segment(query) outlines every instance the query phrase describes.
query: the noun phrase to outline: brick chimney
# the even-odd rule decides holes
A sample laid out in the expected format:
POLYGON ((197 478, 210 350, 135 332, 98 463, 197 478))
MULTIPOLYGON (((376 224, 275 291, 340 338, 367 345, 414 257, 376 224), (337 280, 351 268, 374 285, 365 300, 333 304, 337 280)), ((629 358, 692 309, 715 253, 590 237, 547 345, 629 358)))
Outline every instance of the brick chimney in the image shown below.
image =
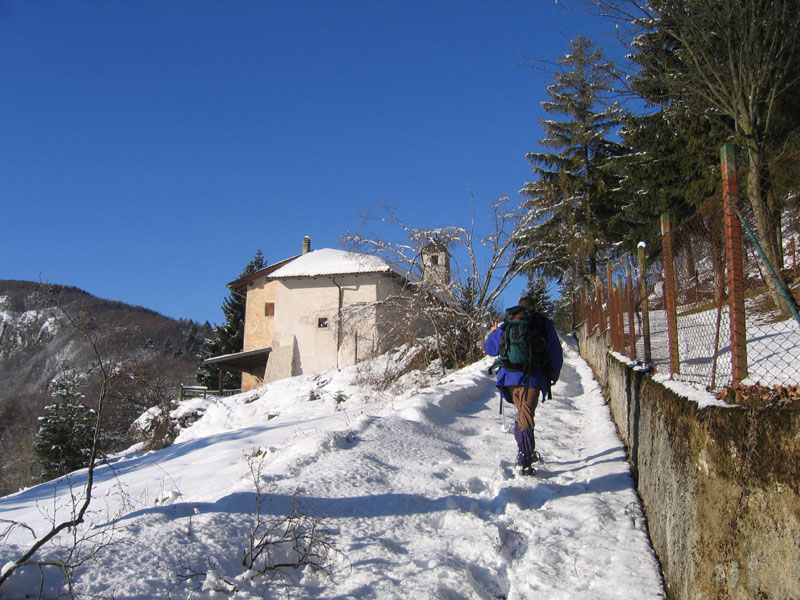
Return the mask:
POLYGON ((303 238, 302 250, 302 254, 306 254, 310 252, 311 250, 311 239, 308 235, 303 238))

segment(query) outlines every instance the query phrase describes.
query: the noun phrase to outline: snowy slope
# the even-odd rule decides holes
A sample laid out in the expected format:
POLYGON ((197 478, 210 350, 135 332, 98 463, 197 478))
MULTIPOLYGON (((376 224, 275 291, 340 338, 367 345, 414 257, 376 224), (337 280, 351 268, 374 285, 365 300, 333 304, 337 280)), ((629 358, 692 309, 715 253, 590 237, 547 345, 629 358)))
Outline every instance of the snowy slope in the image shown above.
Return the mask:
MULTIPOLYGON (((498 399, 486 360, 446 376, 434 386, 398 394, 370 390, 356 368, 276 382, 252 393, 216 401, 196 424, 184 431, 174 445, 160 452, 124 455, 98 473, 93 535, 116 519, 116 543, 101 548, 76 571, 79 592, 113 598, 270 598, 288 595, 303 598, 470 598, 559 599, 664 598, 658 564, 649 545, 644 522, 622 446, 590 369, 565 339, 565 367, 553 398, 537 409, 537 447, 545 459, 534 479, 514 475, 515 443, 510 428, 514 414, 498 415, 498 399), (263 495, 262 516, 286 515, 296 492, 302 513, 321 516, 335 547, 333 581, 310 570, 283 573, 283 583, 248 577, 240 561, 256 516, 256 490, 246 458, 255 451, 258 479, 263 495)), ((41 531, 65 487, 47 484, 0 499, 1 518, 24 522, 41 531)), ((38 573, 27 570, 0 588, 0 598, 23 598, 37 592, 38 573)), ((18 529, 10 540, 22 546, 31 537, 18 529)), ((0 564, 15 555, 7 544, 0 549, 0 564)))

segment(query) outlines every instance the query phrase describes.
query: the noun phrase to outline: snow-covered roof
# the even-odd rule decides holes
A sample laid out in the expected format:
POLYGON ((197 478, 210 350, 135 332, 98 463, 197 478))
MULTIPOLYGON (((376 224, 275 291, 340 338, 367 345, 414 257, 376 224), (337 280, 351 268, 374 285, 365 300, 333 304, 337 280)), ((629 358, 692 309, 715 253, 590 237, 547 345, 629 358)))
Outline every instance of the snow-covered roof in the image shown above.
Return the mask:
POLYGON ((375 256, 335 249, 326 248, 309 252, 298 257, 279 269, 270 274, 268 278, 275 279, 353 274, 380 273, 394 274, 404 278, 408 277, 408 273, 399 267, 379 257, 375 256))

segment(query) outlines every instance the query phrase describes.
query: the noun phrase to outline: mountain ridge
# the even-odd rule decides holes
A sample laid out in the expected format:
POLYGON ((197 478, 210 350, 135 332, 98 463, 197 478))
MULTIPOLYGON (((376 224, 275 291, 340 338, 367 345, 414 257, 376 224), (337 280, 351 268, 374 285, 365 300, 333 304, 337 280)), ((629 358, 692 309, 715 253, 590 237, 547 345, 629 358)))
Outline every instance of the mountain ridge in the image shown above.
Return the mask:
MULTIPOLYGON (((50 401, 49 386, 54 379, 67 372, 91 373, 97 359, 81 333, 64 317, 79 318, 82 324, 100 336, 104 358, 159 379, 163 388, 177 390, 180 383, 193 382, 199 359, 199 350, 205 339, 214 335, 211 325, 167 317, 151 309, 97 297, 74 286, 39 283, 19 280, 0 280, 0 415, 0 493, 6 493, 36 480, 31 447, 43 408, 50 401), (17 466, 9 472, 11 463, 17 466)), ((126 415, 116 425, 121 431, 131 417, 126 415)))

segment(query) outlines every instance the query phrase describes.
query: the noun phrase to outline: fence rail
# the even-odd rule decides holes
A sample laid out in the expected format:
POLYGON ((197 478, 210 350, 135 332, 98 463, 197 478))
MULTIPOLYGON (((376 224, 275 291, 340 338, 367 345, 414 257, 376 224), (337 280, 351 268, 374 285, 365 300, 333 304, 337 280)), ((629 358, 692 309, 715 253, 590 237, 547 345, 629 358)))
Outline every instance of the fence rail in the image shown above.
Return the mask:
POLYGON ((180 384, 179 400, 182 401, 186 399, 200 397, 205 399, 210 396, 218 397, 221 396, 223 397, 237 394, 241 392, 241 389, 224 389, 221 393, 217 390, 212 390, 205 386, 196 386, 180 384))

